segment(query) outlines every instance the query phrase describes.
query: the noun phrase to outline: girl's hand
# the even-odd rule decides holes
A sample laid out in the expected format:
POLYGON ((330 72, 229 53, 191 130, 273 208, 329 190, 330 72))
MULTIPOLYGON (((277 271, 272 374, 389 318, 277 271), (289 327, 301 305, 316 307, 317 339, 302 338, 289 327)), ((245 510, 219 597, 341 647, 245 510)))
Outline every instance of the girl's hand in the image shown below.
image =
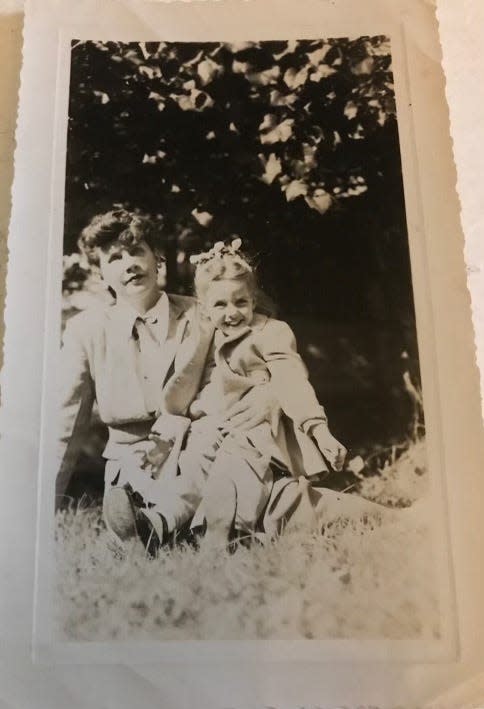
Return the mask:
POLYGON ((338 472, 342 470, 347 453, 347 449, 332 435, 328 427, 324 422, 312 427, 311 434, 315 440, 320 451, 324 457, 334 470, 338 472))

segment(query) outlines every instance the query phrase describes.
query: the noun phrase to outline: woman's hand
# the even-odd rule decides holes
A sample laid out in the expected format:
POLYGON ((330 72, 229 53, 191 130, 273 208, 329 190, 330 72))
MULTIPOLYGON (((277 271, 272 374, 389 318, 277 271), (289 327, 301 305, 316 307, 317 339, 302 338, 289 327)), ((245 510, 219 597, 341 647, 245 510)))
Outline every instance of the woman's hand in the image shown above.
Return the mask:
POLYGON ((332 468, 337 472, 341 471, 343 467, 347 453, 347 449, 332 435, 326 423, 322 422, 312 427, 311 434, 315 440, 320 451, 332 468))
POLYGON ((162 466, 169 456, 174 444, 174 439, 165 440, 156 434, 152 433, 149 436, 149 441, 151 442, 151 446, 147 448, 146 452, 145 461, 146 468, 149 470, 152 477, 157 477, 156 473, 159 473, 162 466))
POLYGON ((173 446, 173 440, 165 440, 156 434, 149 434, 148 440, 140 442, 130 453, 131 465, 134 465, 145 471, 154 478, 158 476, 161 467, 168 457, 173 446))
POLYGON ((246 431, 266 421, 272 425, 273 421, 279 416, 280 410, 279 402, 273 392, 272 385, 269 383, 253 387, 241 400, 237 402, 230 408, 226 414, 225 425, 225 430, 236 429, 240 431, 246 431))

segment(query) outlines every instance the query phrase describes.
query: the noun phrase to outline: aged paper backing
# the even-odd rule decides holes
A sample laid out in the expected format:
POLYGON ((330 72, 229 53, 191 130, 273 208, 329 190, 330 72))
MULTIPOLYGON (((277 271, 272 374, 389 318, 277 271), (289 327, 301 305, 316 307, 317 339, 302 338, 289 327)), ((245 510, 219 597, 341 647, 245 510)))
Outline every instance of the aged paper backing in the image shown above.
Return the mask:
MULTIPOLYGON (((205 4, 194 9, 183 5, 161 6, 129 4, 121 13, 119 3, 108 4, 95 29, 74 24, 71 7, 65 23, 62 18, 58 78, 54 76, 57 46, 55 22, 51 26, 45 9, 32 2, 30 23, 46 21, 44 38, 33 36, 35 24, 27 24, 26 37, 32 49, 25 57, 23 100, 26 108, 30 74, 35 66, 35 55, 50 34, 49 55, 44 47, 45 95, 53 96, 57 84, 57 114, 55 133, 51 104, 44 106, 44 113, 37 113, 35 132, 29 126, 30 111, 24 110, 19 127, 18 175, 14 194, 15 204, 11 260, 25 264, 24 281, 9 285, 7 308, 15 311, 19 327, 9 335, 6 354, 7 372, 18 360, 18 351, 25 352, 25 371, 37 376, 29 385, 26 375, 20 390, 13 377, 6 380, 4 420, 9 459, 19 470, 30 469, 32 483, 36 448, 32 431, 39 431, 39 364, 43 350, 47 373, 57 345, 51 340, 42 351, 42 327, 46 291, 59 282, 59 263, 53 259, 62 235, 63 152, 65 148, 66 56, 67 37, 77 36, 124 39, 159 38, 152 30, 159 14, 163 21, 163 37, 182 40, 252 37, 256 26, 261 39, 278 35, 270 5, 277 5, 283 37, 389 33, 393 41, 400 131, 425 398, 429 430, 431 466, 435 471, 445 461, 446 480, 438 480, 439 538, 448 539, 443 511, 449 505, 452 537, 458 545, 462 522, 459 510, 467 490, 474 505, 478 505, 477 472, 479 457, 479 427, 463 415, 468 408, 476 409, 476 373, 472 367, 472 341, 468 317, 461 316, 468 308, 460 241, 451 236, 460 233, 455 199, 451 199, 454 180, 447 137, 447 117, 442 104, 442 78, 438 69, 440 56, 432 12, 423 6, 416 9, 414 3, 393 4, 390 11, 378 2, 359 10, 353 7, 351 26, 335 9, 308 2, 307 13, 283 3, 268 3, 263 9, 247 3, 234 23, 230 4, 205 4), (51 164, 51 146, 55 139, 57 156, 52 193, 45 177, 51 164), (18 240, 24 231, 31 232, 33 224, 44 238, 24 245, 18 240), (37 173, 38 189, 27 194, 20 180, 37 173), (45 239, 50 232, 51 243, 48 279, 45 239), (300 21, 314 12, 322 26, 300 21), (469 380, 453 375, 458 361, 460 373, 472 370, 469 380), (36 348, 24 346, 35 330, 36 348), (446 486, 448 490, 448 503, 442 498, 446 486), (38 145, 38 134, 42 134, 42 146, 38 145), (469 456, 463 461, 462 450, 469 456)), ((283 647, 271 642, 263 647, 224 646, 223 653, 233 659, 283 660, 334 661, 348 656, 348 648, 332 643, 327 647, 283 647)), ((386 689, 376 682, 368 694, 372 701, 402 700, 402 692, 413 699, 411 684, 419 685, 419 668, 394 668, 388 669, 386 689)), ((45 552, 49 531, 48 480, 41 483, 39 596, 43 603, 50 573, 45 552)), ((142 661, 153 656, 153 648, 119 648, 115 650, 92 646, 86 649, 85 661, 142 661)), ((198 659, 188 646, 156 653, 159 660, 192 662, 198 659)), ((356 694, 345 702, 359 701, 358 689, 370 682, 371 669, 352 666, 356 694)), ((327 701, 342 701, 342 681, 328 669, 327 701)), ((350 648, 351 657, 365 659, 370 648, 380 660, 388 659, 388 648, 379 646, 350 648)), ((457 598, 462 599, 464 572, 467 558, 459 553, 455 562, 457 598)), ((76 661, 78 648, 70 646, 44 656, 59 661, 76 661)), ((49 615, 42 615, 37 630, 38 642, 45 642, 49 632, 49 615)), ((453 639, 452 588, 447 591, 448 637, 453 639)), ((55 330, 55 298, 50 290, 47 331, 55 330)), ((448 541, 441 562, 445 579, 450 561, 448 541)), ((81 23, 88 14, 88 3, 78 10, 81 23)), ((426 671, 438 684, 439 668, 426 671)), ((206 648, 214 659, 218 657, 219 647, 206 648)), ((451 661, 453 641, 442 657, 451 661)), ((419 660, 412 648, 406 659, 419 660)), ((462 607, 461 602, 458 625, 463 628, 462 607)), ((254 688, 257 684, 257 672, 252 664, 254 688)), ((302 688, 304 671, 295 685, 302 688)))

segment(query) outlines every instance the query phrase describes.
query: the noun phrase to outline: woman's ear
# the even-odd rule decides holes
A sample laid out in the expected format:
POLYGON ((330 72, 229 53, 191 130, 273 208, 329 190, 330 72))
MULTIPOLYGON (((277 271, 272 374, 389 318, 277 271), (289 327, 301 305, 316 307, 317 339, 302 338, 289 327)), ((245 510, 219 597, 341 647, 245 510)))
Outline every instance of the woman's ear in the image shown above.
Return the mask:
POLYGON ((103 273, 99 261, 95 261, 91 263, 90 270, 90 276, 89 280, 92 286, 94 286, 96 290, 106 289, 112 298, 116 300, 116 293, 114 289, 107 283, 103 276, 103 273))
POLYGON ((158 287, 164 290, 167 284, 167 276, 166 259, 163 253, 156 249, 153 252, 155 256, 155 260, 157 273, 157 279, 158 287))
POLYGON ((155 248, 153 252, 155 256, 156 264, 158 269, 162 267, 166 262, 166 259, 164 255, 159 249, 155 248))

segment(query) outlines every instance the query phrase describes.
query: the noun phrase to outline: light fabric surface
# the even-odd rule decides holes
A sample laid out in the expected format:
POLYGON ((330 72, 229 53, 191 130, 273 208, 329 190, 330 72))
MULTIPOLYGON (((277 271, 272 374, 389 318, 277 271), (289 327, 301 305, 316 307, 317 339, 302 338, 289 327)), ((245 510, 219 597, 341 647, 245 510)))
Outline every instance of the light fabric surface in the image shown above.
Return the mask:
POLYGON ((199 329, 193 298, 162 294, 156 305, 143 318, 123 303, 115 304, 102 309, 87 310, 73 317, 67 324, 62 352, 60 449, 58 455, 61 467, 57 483, 57 495, 64 494, 90 422, 94 401, 97 402, 100 418, 108 426, 109 436, 103 455, 108 460, 121 460, 128 446, 146 438, 154 422, 166 409, 164 398, 165 388, 173 378, 178 381, 189 365, 190 376, 186 386, 177 385, 179 410, 172 413, 182 414, 191 402, 201 376, 211 336, 210 332, 199 329))
MULTIPOLYGON (((222 673, 207 662, 188 668, 183 664, 150 665, 57 667, 32 665, 30 654, 31 604, 34 523, 36 502, 31 483, 9 474, 5 479, 1 508, 2 537, 0 543, 4 573, 0 600, 3 638, 0 659, 0 707, 10 709, 59 709, 68 706, 72 709, 150 707, 161 706, 173 709, 260 708, 269 702, 278 709, 329 707, 332 679, 338 672, 337 668, 310 664, 287 663, 277 667, 263 663, 271 658, 263 654, 256 657, 250 672, 235 664, 227 664, 222 673), (12 500, 22 500, 22 513, 20 523, 17 504, 11 515, 12 500)), ((483 271, 484 243, 481 236, 482 210, 479 186, 483 184, 484 142, 482 83, 475 78, 484 76, 484 22, 478 20, 483 9, 482 0, 439 0, 448 96, 450 103, 464 224, 468 238, 472 234, 472 252, 467 251, 470 289, 474 299, 474 315, 480 343, 484 342, 483 271)), ((365 671, 368 681, 374 678, 375 692, 362 692, 359 678, 352 667, 340 681, 366 704, 385 693, 376 690, 384 684, 392 689, 385 706, 402 705, 401 698, 408 695, 409 687, 422 698, 420 705, 437 709, 461 709, 480 706, 484 703, 484 681, 479 639, 484 634, 480 618, 472 618, 466 624, 460 662, 441 666, 409 666, 403 675, 395 665, 383 670, 369 665, 365 671)), ((13 131, 19 70, 21 16, 0 14, 0 47, 2 71, 0 75, 1 223, 2 265, 5 246, 5 225, 9 209, 8 187, 12 172, 13 131)), ((470 526, 481 514, 481 501, 465 484, 456 489, 470 524, 454 521, 453 529, 461 532, 455 542, 465 561, 467 590, 462 591, 462 604, 472 612, 482 601, 479 571, 481 565, 481 544, 468 544, 477 530, 470 526)), ((460 413, 454 411, 454 435, 466 437, 460 423, 460 413)), ((0 3, 0 12, 10 12, 21 4, 9 0, 0 3)), ((478 428, 473 425, 467 439, 470 451, 474 449, 478 428)), ((479 363, 484 364, 481 344, 479 363)), ((28 435, 21 439, 28 446, 28 435)))

